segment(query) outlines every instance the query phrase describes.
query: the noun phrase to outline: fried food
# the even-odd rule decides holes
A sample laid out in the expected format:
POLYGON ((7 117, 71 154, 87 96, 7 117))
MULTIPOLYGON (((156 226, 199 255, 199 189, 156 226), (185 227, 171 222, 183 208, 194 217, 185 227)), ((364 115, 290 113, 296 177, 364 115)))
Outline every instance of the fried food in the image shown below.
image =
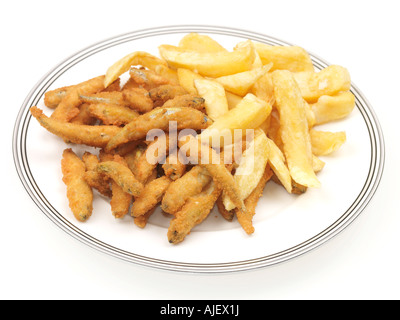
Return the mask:
POLYGON ((159 107, 138 117, 122 128, 120 132, 113 137, 107 144, 106 149, 108 152, 122 144, 134 140, 143 139, 151 129, 168 130, 171 122, 176 122, 177 126, 177 130, 188 128, 199 130, 207 128, 212 122, 206 115, 200 111, 189 107, 183 108, 167 108, 159 107))
POLYGON ((169 135, 161 135, 149 144, 146 149, 139 157, 135 164, 135 168, 133 171, 136 178, 143 184, 145 184, 151 176, 153 172, 156 168, 159 163, 163 162, 166 157, 169 150, 169 135))
POLYGON ((83 222, 87 220, 92 215, 93 207, 93 193, 92 189, 86 181, 84 177, 86 169, 83 161, 73 152, 71 148, 68 148, 63 151, 61 166, 63 177, 62 179, 67 188, 67 196, 70 208, 76 219, 83 222))
POLYGON ((110 179, 104 174, 96 170, 98 165, 100 161, 96 155, 86 151, 82 157, 82 161, 84 162, 86 170, 84 176, 85 180, 91 187, 95 189, 101 194, 107 197, 112 197, 112 192, 110 184, 110 179))
POLYGON ((202 97, 198 95, 188 94, 182 94, 184 95, 179 95, 173 98, 166 101, 163 105, 164 108, 170 108, 174 107, 178 108, 187 107, 195 109, 200 111, 205 112, 205 99, 202 97))
MULTIPOLYGON (((143 184, 138 181, 127 165, 124 164, 119 161, 104 161, 98 164, 97 169, 100 172, 106 175, 110 178, 114 180, 125 192, 136 197, 140 195, 143 190, 143 184)), ((115 155, 116 158, 121 156, 115 155)))
POLYGON ((263 64, 273 63, 271 71, 278 70, 287 70, 293 72, 313 71, 314 67, 311 59, 309 54, 303 48, 296 46, 275 46, 269 45, 262 43, 254 42, 255 49, 257 52, 263 64))
POLYGON ((76 219, 83 222, 91 215, 94 190, 110 203, 112 216, 122 220, 127 214, 137 227, 144 228, 158 205, 165 216, 171 218, 167 234, 168 241, 173 244, 181 243, 195 226, 205 220, 215 205, 225 221, 233 222, 235 217, 246 234, 251 235, 255 229, 253 221, 257 205, 267 183, 271 180, 294 196, 299 196, 312 187, 319 187, 320 183, 316 174, 326 166, 319 156, 331 154, 346 141, 345 131, 331 132, 316 129, 317 125, 342 119, 350 114, 355 105, 355 96, 350 92, 351 82, 348 70, 335 64, 316 72, 310 56, 304 49, 296 46, 273 46, 248 40, 239 42, 230 51, 209 36, 193 32, 182 37, 177 46, 166 44, 158 46, 160 58, 143 51, 135 51, 112 64, 103 75, 80 83, 51 90, 44 94, 44 104, 53 111, 48 117, 36 105, 29 110, 40 125, 67 143, 90 146, 90 150, 83 150, 82 159, 69 148, 63 152, 62 169, 69 205, 76 219))
POLYGON ((70 85, 72 86, 66 86, 49 91, 46 92, 44 96, 44 103, 48 108, 55 109, 61 101, 66 95, 74 86, 75 85, 70 85))
POLYGON ((175 68, 197 69, 198 73, 204 76, 214 77, 218 77, 245 71, 250 70, 255 57, 255 51, 253 46, 249 41, 249 43, 231 51, 207 52, 201 52, 190 50, 180 47, 169 45, 163 45, 159 46, 159 52, 161 57, 166 60, 169 66, 175 68))
POLYGON ((351 80, 350 75, 347 69, 341 66, 335 65, 331 65, 318 72, 302 72, 292 73, 300 89, 302 97, 309 103, 313 103, 317 101, 320 96, 327 95, 334 95, 340 92, 349 90, 351 85, 351 80))
POLYGON ((217 155, 215 150, 207 144, 202 144, 201 141, 191 136, 187 136, 186 138, 178 142, 180 148, 193 163, 197 163, 201 166, 207 169, 207 171, 212 178, 231 200, 234 205, 245 211, 245 208, 243 200, 240 195, 240 191, 238 188, 230 171, 221 160, 220 155, 217 155), (193 154, 193 150, 197 150, 197 153, 193 154))
POLYGON ((273 72, 273 76, 274 92, 276 101, 276 105, 279 112, 281 131, 281 137, 283 144, 283 150, 291 176, 297 183, 309 187, 319 187, 320 183, 316 176, 312 166, 312 155, 311 144, 303 99, 301 93, 293 76, 288 70, 278 70, 273 72))
POLYGON ((193 228, 204 220, 208 216, 212 209, 222 190, 212 181, 209 186, 202 192, 189 198, 184 205, 181 210, 179 210, 171 220, 167 233, 168 241, 173 244, 177 244, 183 241, 186 236, 190 233, 193 228))
POLYGON ((165 176, 169 177, 173 181, 178 179, 180 178, 186 173, 187 165, 181 161, 182 155, 181 157, 181 153, 179 150, 175 153, 170 153, 165 162, 162 166, 165 176))
POLYGON ((232 221, 235 215, 235 211, 233 210, 227 211, 223 203, 223 201, 222 192, 216 201, 216 204, 218 211, 224 219, 230 222, 232 221))
POLYGON ((253 234, 254 230, 253 222, 252 221, 256 211, 255 210, 258 202, 263 193, 264 188, 266 184, 272 176, 272 171, 268 165, 267 165, 262 176, 257 185, 247 197, 244 202, 246 207, 246 211, 241 210, 239 209, 235 209, 235 213, 237 217, 238 221, 244 230, 248 234, 253 234))
POLYGON ((333 152, 337 150, 345 143, 346 139, 346 134, 344 131, 338 132, 333 132, 310 129, 310 135, 313 155, 318 156, 331 154, 333 152))
MULTIPOLYGON (((112 193, 110 201, 111 213, 116 218, 123 218, 127 214, 132 203, 133 197, 132 195, 124 191, 122 187, 115 181, 100 171, 99 173, 103 175, 110 181, 111 189, 112 193)), ((114 161, 120 164, 120 165, 127 166, 127 164, 124 158, 118 155, 107 153, 101 148, 99 155, 100 162, 114 161)), ((96 171, 98 171, 96 166, 96 171)))
POLYGON ((56 107, 51 115, 52 119, 64 122, 67 122, 74 118, 79 112, 79 107, 82 102, 80 98, 80 95, 95 93, 100 91, 104 89, 104 76, 100 76, 79 84, 72 87, 61 100, 56 107))
POLYGON ((83 103, 94 103, 96 104, 100 103, 118 105, 125 105, 125 102, 123 98, 122 92, 118 91, 104 91, 106 92, 102 92, 90 94, 83 94, 79 95, 79 97, 83 103))
POLYGON ((162 200, 161 205, 161 209, 166 212, 171 214, 175 214, 184 204, 188 198, 195 195, 200 193, 203 189, 212 179, 207 170, 200 166, 194 166, 180 178, 172 182, 167 189, 162 200))
POLYGON ((139 113, 127 107, 115 104, 96 103, 98 104, 90 104, 88 108, 89 112, 91 116, 101 120, 102 124, 106 125, 110 125, 121 126, 126 124, 130 122, 139 116, 139 113))
POLYGON ((288 193, 292 193, 292 179, 289 170, 286 165, 285 157, 283 153, 280 149, 275 143, 274 141, 268 138, 268 144, 269 154, 268 163, 271 168, 279 181, 284 187, 288 193))
POLYGON ((157 87, 150 90, 149 92, 149 96, 152 101, 153 101, 154 107, 158 107, 163 106, 165 102, 178 96, 181 95, 187 94, 186 90, 182 87, 177 85, 162 85, 157 87))
POLYGON ((317 102, 310 105, 310 106, 315 117, 315 125, 323 124, 326 123, 342 119, 348 116, 353 110, 355 106, 355 96, 349 91, 344 91, 332 96, 327 95, 323 95, 318 98, 317 102))
POLYGON ((77 144, 81 144, 94 147, 104 147, 109 143, 110 139, 116 135, 122 130, 120 127, 103 125, 99 126, 91 125, 84 125, 73 123, 65 123, 46 116, 41 109, 34 106, 30 108, 31 114, 38 120, 39 124, 52 133, 66 141, 77 144))
POLYGON ((132 66, 139 65, 154 70, 155 67, 159 65, 166 65, 166 62, 161 59, 146 52, 142 51, 137 51, 127 55, 121 59, 117 61, 111 66, 108 69, 105 75, 104 81, 104 87, 106 88, 117 79, 121 75, 129 70, 132 66))
POLYGON ((224 87, 221 84, 214 80, 206 79, 195 79, 194 82, 195 87, 199 95, 204 96, 205 103, 205 107, 207 115, 214 121, 223 115, 228 112, 229 109, 224 87))
POLYGON ((197 79, 204 79, 203 77, 196 72, 192 70, 184 68, 178 68, 177 71, 178 81, 180 86, 184 88, 188 93, 197 95, 199 93, 198 92, 193 82, 197 79))
POLYGON ((142 88, 132 88, 130 89, 126 89, 122 90, 123 99, 124 99, 126 105, 130 108, 140 113, 144 113, 149 111, 153 109, 155 106, 152 100, 149 95, 149 93, 146 89, 142 88))
POLYGON ((96 117, 93 116, 89 110, 90 106, 90 104, 86 103, 82 103, 79 108, 79 112, 77 116, 70 120, 70 124, 71 123, 86 125, 92 125, 96 124, 97 120, 96 117))
POLYGON ((135 200, 132 205, 131 210, 131 215, 134 217, 138 217, 145 214, 156 207, 157 204, 161 201, 163 196, 171 182, 171 180, 166 176, 162 176, 158 178, 151 181, 145 185, 143 191, 139 196, 135 198, 135 200))
POLYGON ((178 46, 185 49, 200 52, 226 52, 227 50, 220 44, 209 36, 193 32, 184 36, 179 42, 178 46))
POLYGON ((240 96, 245 96, 260 77, 267 73, 271 68, 273 64, 269 63, 260 67, 234 74, 220 77, 216 78, 215 81, 221 84, 225 90, 240 96))
POLYGON ((272 106, 265 101, 249 93, 243 98, 235 108, 231 109, 212 123, 207 129, 203 131, 199 137, 200 140, 208 143, 212 146, 218 146, 233 143, 233 138, 235 135, 235 130, 241 130, 242 136, 246 136, 246 129, 256 129, 266 120, 272 109, 272 106), (230 142, 223 142, 228 137, 232 138, 230 142))
POLYGON ((133 67, 129 70, 130 77, 133 81, 141 87, 145 88, 147 90, 157 87, 161 85, 170 84, 170 80, 156 73, 155 71, 146 69, 142 67, 141 68, 133 67))
MULTIPOLYGON (((269 155, 269 147, 266 134, 261 130, 257 130, 254 139, 249 143, 248 148, 244 151, 241 159, 233 177, 240 193, 241 200, 245 200, 258 184, 265 170, 269 155)), ((226 194, 224 194, 223 201, 225 208, 229 211, 235 208, 234 204, 226 194)))
POLYGON ((150 99, 148 91, 146 89, 139 87, 135 87, 133 88, 125 88, 120 91, 108 91, 102 92, 95 94, 90 94, 80 95, 81 100, 86 103, 104 104, 117 105, 127 107, 141 113, 148 112, 154 108, 153 101, 150 99))

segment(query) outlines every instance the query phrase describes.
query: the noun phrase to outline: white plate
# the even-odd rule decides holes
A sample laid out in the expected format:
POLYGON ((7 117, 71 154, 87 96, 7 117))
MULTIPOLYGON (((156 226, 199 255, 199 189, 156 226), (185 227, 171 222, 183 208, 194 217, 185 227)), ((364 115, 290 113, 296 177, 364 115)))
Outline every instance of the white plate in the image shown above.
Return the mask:
MULTIPOLYGON (((289 194, 281 187, 273 183, 268 184, 257 208, 257 213, 254 218, 255 234, 247 236, 236 221, 226 222, 215 209, 202 224, 195 227, 189 236, 179 245, 169 244, 166 236, 169 219, 159 212, 155 212, 144 229, 137 228, 129 216, 117 221, 111 214, 109 202, 99 196, 95 196, 94 213, 86 223, 76 222, 68 206, 65 186, 61 179, 60 161, 62 152, 66 145, 62 140, 46 131, 30 116, 29 107, 36 105, 50 113, 43 103, 43 95, 48 90, 80 82, 105 73, 110 65, 130 52, 141 50, 158 55, 157 46, 164 43, 176 44, 183 35, 189 32, 196 32, 208 34, 228 48, 232 48, 237 42, 248 39, 274 45, 290 45, 286 42, 261 34, 237 29, 209 26, 169 26, 136 31, 111 38, 86 48, 63 61, 43 77, 26 97, 16 120, 13 141, 13 152, 17 171, 24 186, 34 202, 48 218, 68 234, 90 246, 111 255, 140 265, 168 270, 201 273, 212 273, 248 270, 272 265, 296 257, 322 244, 348 226, 362 211, 370 200, 379 184, 384 164, 384 144, 381 129, 373 110, 359 89, 352 85, 351 90, 356 98, 356 109, 345 120, 321 126, 322 130, 346 131, 347 140, 340 150, 329 156, 321 158, 326 162, 325 168, 318 175, 323 187, 309 190, 304 194, 299 196, 289 194)), ((310 53, 316 69, 323 69, 328 63, 310 53)), ((82 153, 83 147, 72 146, 75 151, 82 153)))

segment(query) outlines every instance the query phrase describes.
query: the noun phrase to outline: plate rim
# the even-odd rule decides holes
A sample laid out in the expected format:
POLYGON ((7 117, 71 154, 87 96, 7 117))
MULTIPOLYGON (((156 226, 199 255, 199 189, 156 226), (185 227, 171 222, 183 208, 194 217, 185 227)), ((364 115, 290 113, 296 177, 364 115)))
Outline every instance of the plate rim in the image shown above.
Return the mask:
MULTIPOLYGON (((170 25, 136 30, 108 38, 88 46, 67 57, 45 74, 29 92, 22 104, 16 118, 12 138, 12 147, 14 162, 19 178, 28 194, 41 211, 56 225, 69 235, 90 247, 117 258, 143 266, 158 269, 178 272, 199 273, 222 273, 252 270, 262 268, 284 262, 304 254, 318 247, 338 234, 354 221, 366 207, 373 197, 380 183, 384 171, 385 155, 385 145, 383 131, 375 112, 368 100, 358 87, 352 81, 350 90, 356 97, 356 105, 368 129, 371 146, 371 157, 368 175, 364 184, 358 196, 344 213, 331 225, 312 237, 294 246, 276 253, 257 258, 230 262, 212 263, 195 263, 181 262, 148 257, 123 250, 95 238, 81 230, 62 216, 51 204, 41 192, 30 170, 26 152, 26 137, 30 121, 32 117, 29 112, 29 107, 36 104, 54 81, 77 63, 98 52, 123 43, 150 36, 159 36, 163 34, 195 32, 213 34, 228 35, 246 38, 276 45, 295 45, 286 41, 261 33, 248 30, 229 27, 209 25, 170 25)), ((331 64, 308 50, 315 68, 321 69, 331 64)))

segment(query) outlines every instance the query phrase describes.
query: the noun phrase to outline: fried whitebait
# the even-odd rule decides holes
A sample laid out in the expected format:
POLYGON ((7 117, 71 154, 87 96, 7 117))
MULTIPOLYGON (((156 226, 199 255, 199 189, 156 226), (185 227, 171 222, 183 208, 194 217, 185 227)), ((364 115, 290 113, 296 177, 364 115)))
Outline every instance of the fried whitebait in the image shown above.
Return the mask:
POLYGON ((168 130, 171 122, 176 122, 177 127, 175 128, 178 130, 189 128, 195 130, 206 129, 213 122, 205 114, 198 110, 191 108, 166 108, 160 107, 141 115, 123 127, 122 130, 109 141, 106 147, 106 151, 109 152, 118 146, 129 141, 143 139, 151 129, 156 129, 165 131, 168 130))
POLYGON ((99 126, 91 125, 84 125, 73 123, 67 123, 56 120, 46 116, 41 109, 34 107, 30 107, 31 114, 37 119, 41 126, 42 126, 50 132, 62 138, 63 140, 78 144, 82 144, 95 147, 105 147, 112 138, 122 130, 120 127, 103 125, 99 126))

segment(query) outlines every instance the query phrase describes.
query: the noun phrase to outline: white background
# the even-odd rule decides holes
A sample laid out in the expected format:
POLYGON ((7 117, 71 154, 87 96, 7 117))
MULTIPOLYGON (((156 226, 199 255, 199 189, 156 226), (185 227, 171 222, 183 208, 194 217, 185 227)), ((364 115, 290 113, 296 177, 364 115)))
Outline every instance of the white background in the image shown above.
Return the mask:
POLYGON ((1 122, 2 154, 1 158, 0 277, 0 299, 396 299, 400 298, 400 237, 399 142, 399 93, 400 55, 398 35, 400 28, 397 1, 355 1, 351 0, 319 1, 233 1, 175 1, 98 1, 15 1, 2 4, 0 24, 2 47, 0 54, 1 122), (332 63, 347 67, 355 84, 364 93, 376 112, 384 132, 386 147, 386 161, 384 174, 380 186, 370 204, 352 224, 337 236, 315 250, 288 262, 255 271, 211 276, 172 273, 139 267, 103 254, 81 243, 64 233, 39 211, 22 186, 15 169, 12 154, 12 133, 16 116, 25 97, 41 77, 62 60, 86 46, 110 37, 139 29, 176 24, 204 24, 240 28, 262 33, 299 45, 332 63))

